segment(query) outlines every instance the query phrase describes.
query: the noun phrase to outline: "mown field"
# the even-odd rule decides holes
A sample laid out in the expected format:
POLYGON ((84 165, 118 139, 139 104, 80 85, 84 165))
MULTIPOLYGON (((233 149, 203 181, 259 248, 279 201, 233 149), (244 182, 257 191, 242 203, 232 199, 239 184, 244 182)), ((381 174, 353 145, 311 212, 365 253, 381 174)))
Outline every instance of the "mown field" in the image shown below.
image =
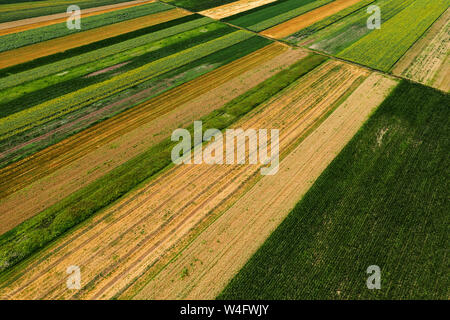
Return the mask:
POLYGON ((449 145, 449 96, 429 88, 403 82, 383 103, 342 152, 325 171, 295 208, 220 295, 219 299, 409 299, 446 299, 448 294, 448 261, 446 253, 449 203, 447 195, 449 167, 447 152, 449 145), (382 289, 370 291, 366 287, 366 269, 371 265, 378 265, 382 271, 382 289))
MULTIPOLYGON (((259 0, 75 1, 84 11, 81 30, 68 30, 65 23, 68 0, 0 2, 0 299, 197 299, 234 298, 251 299, 446 298, 445 253, 448 200, 446 196, 448 134, 449 48, 448 0, 259 0), (174 165, 171 155, 177 143, 170 138, 175 129, 184 128, 193 136, 195 120, 203 121, 203 130, 218 129, 222 133, 231 128, 279 130, 279 143, 269 151, 279 150, 280 168, 274 176, 261 176, 262 163, 174 165), (365 269, 375 263, 383 269, 383 290, 374 293, 365 289, 365 269), (81 291, 66 290, 66 266, 75 264, 81 267, 83 282, 81 291), (367 7, 374 4, 382 9, 382 29, 367 30, 367 7)), ((208 153, 221 143, 213 139, 194 149, 208 153)), ((237 136, 237 147, 247 147, 244 131, 237 136)), ((254 151, 244 153, 249 160, 254 151)))

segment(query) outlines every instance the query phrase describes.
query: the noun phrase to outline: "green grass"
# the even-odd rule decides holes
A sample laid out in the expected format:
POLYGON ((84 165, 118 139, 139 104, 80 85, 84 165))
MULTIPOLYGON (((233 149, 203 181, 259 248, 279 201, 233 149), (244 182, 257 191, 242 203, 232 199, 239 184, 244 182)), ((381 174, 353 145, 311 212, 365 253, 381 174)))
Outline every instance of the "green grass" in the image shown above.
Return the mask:
MULTIPOLYGON (((77 191, 63 200, 4 234, 0 238, 0 272, 4 272, 60 236, 70 229, 121 197, 171 164, 171 150, 177 143, 172 141, 168 138, 108 173, 83 189, 77 191)), ((243 116, 317 66, 323 62, 326 58, 316 55, 310 55, 296 63, 288 69, 281 71, 267 80, 202 119, 204 130, 211 128, 222 130, 228 127, 243 116)), ((192 124, 188 129, 193 132, 192 124)))
POLYGON ((449 116, 450 96, 430 88, 403 81, 379 107, 351 141, 324 172, 299 203, 218 297, 221 299, 443 299, 448 300, 449 277, 448 240, 450 203, 448 198, 450 166, 448 155, 450 127, 448 122, 449 116), (366 270, 371 265, 378 265, 381 269, 381 290, 368 290, 366 286, 367 275, 366 270))
POLYGON ((214 22, 214 23, 168 37, 158 41, 148 43, 142 46, 133 48, 86 64, 71 68, 66 68, 63 72, 51 75, 17 86, 0 91, 0 117, 4 117, 19 111, 24 110, 43 102, 106 80, 113 74, 121 73, 135 69, 149 63, 194 46, 214 39, 235 31, 236 30, 222 23, 214 22), (100 70, 116 65, 122 63, 128 63, 118 69, 90 77, 84 77, 87 75, 100 70))
POLYGON ((406 52, 442 14, 447 9, 450 2, 447 0, 436 0, 432 1, 424 0, 417 0, 412 4, 382 25, 381 29, 375 30, 338 54, 339 57, 353 61, 384 71, 389 71, 392 67, 406 52))
POLYGON ((261 31, 279 24, 323 5, 330 3, 332 0, 291 0, 280 3, 274 2, 275 6, 268 7, 231 21, 230 22, 237 25, 242 26, 254 31, 261 31))
POLYGON ((78 5, 81 9, 85 9, 124 2, 127 2, 131 0, 77 0, 79 1, 66 0, 36 1, 32 0, 28 1, 0 0, 0 23, 29 18, 66 12, 69 5, 78 5))

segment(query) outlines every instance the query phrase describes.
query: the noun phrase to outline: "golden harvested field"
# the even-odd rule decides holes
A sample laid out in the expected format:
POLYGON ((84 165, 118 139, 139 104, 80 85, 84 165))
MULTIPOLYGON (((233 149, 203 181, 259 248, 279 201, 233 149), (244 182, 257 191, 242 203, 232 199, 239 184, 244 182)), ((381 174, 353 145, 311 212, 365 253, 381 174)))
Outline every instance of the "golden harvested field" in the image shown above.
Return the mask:
MULTIPOLYGON (((173 168, 148 185, 126 197, 118 203, 97 216, 86 226, 60 239, 57 244, 39 254, 44 260, 38 257, 20 272, 12 285, 2 289, 1 293, 13 297, 46 298, 69 298, 73 293, 66 290, 64 269, 69 261, 76 261, 83 271, 83 276, 90 289, 81 291, 77 294, 77 298, 107 298, 113 296, 123 289, 133 280, 144 272, 146 268, 163 257, 166 251, 180 243, 184 238, 189 236, 190 230, 208 217, 208 213, 221 205, 241 189, 244 184, 258 172, 260 165, 227 166, 187 165, 173 168)), ((280 151, 284 152, 313 128, 317 122, 322 120, 336 101, 350 89, 359 78, 367 76, 366 71, 336 62, 331 62, 321 67, 282 94, 272 99, 258 110, 249 114, 235 126, 241 128, 280 128, 280 151)))
POLYGON ((421 83, 435 87, 448 92, 450 89, 450 67, 448 58, 450 50, 450 9, 448 9, 432 26, 425 35, 425 36, 415 43, 414 45, 393 68, 393 74, 405 77, 421 83))
POLYGON ((337 0, 335 1, 311 11, 292 19, 261 32, 262 35, 278 39, 284 38, 288 36, 330 16, 350 6, 355 4, 362 0, 337 0))
POLYGON ((240 0, 225 5, 213 8, 199 12, 201 14, 210 17, 214 19, 222 19, 226 17, 234 15, 270 3, 277 1, 275 0, 240 0))
POLYGON ((0 53, 0 69, 5 68, 43 57, 98 41, 123 34, 146 27, 151 26, 182 17, 192 14, 182 9, 174 9, 122 22, 70 35, 31 45, 0 53))
MULTIPOLYGON (((67 13, 61 13, 57 14, 26 19, 3 23, 0 23, 0 36, 8 34, 15 33, 50 25, 61 23, 67 21, 67 13)), ((84 18, 97 15, 122 9, 124 9, 154 2, 157 0, 137 0, 128 2, 127 2, 86 9, 81 11, 82 18, 84 18)))

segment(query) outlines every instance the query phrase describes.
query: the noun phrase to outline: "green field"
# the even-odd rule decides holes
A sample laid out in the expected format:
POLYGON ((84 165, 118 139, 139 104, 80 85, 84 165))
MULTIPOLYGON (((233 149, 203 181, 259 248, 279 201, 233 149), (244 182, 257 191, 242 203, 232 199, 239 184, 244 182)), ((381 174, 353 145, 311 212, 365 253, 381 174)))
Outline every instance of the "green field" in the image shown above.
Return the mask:
MULTIPOLYGON (((64 233, 68 230, 91 216, 143 182, 151 178, 157 173, 172 164, 171 157, 172 148, 178 143, 166 139, 145 152, 114 169, 109 173, 46 210, 21 224, 8 232, 0 236, 0 273, 7 270, 64 233)), ((202 119, 204 129, 212 128, 223 130, 268 99, 279 92, 326 60, 325 58, 317 55, 309 55, 287 69, 280 72, 202 119)), ((193 132, 193 125, 187 128, 193 132)))
POLYGON ((353 61, 384 71, 389 71, 392 67, 406 52, 442 14, 447 9, 450 4, 450 0, 436 0, 432 1, 424 0, 417 0, 382 25, 381 29, 375 30, 367 35, 338 54, 339 57, 353 61))
POLYGON ((450 204, 448 196, 450 167, 448 152, 450 145, 449 107, 450 97, 436 90, 403 81, 382 104, 339 155, 324 172, 294 209, 220 295, 220 299, 447 299, 449 283, 448 272, 449 264, 447 252, 450 204), (381 268, 381 290, 368 290, 366 286, 366 269, 373 264, 381 268))

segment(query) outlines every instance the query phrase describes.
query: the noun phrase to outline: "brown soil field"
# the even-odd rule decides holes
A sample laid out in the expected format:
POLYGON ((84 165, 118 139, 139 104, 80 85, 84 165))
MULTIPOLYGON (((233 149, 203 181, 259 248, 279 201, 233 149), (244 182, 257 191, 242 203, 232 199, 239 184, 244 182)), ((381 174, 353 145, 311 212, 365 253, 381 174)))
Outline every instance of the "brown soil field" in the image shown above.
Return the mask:
POLYGON ((166 11, 106 26, 66 36, 31 45, 0 53, 0 69, 8 67, 60 52, 119 35, 143 28, 158 24, 192 14, 184 10, 176 8, 176 9, 166 11))
POLYGON ((338 12, 359 2, 361 0, 337 0, 299 16, 261 32, 262 35, 278 39, 284 38, 313 24, 338 12))
MULTIPOLYGON (((67 21, 67 13, 60 13, 62 14, 57 14, 39 17, 20 20, 4 23, 0 23, 0 36, 8 34, 20 32, 45 26, 61 23, 67 21)), ((83 18, 119 10, 150 3, 155 2, 155 0, 139 0, 137 1, 133 1, 116 4, 86 9, 81 11, 82 17, 83 18)))
POLYGON ((230 16, 246 11, 250 10, 257 7, 262 6, 269 3, 275 2, 277 0, 242 0, 234 2, 228 4, 206 10, 199 12, 201 14, 210 17, 214 19, 222 19, 226 17, 230 16))
MULTIPOLYGON (((280 171, 277 175, 264 177, 247 193, 226 211, 193 241, 133 298, 141 299, 214 299, 284 219, 323 171, 354 135, 376 107, 380 104, 394 86, 396 82, 378 74, 372 74, 328 118, 281 162, 280 171), (180 273, 185 268, 189 269, 187 277, 180 277, 180 273)), ((125 295, 126 299, 133 297, 125 295)), ((134 292, 130 289, 128 294, 134 292)))
MULTIPOLYGON (((208 218, 213 210, 225 203, 253 177, 259 174, 260 165, 203 165, 183 165, 174 167, 140 189, 131 193, 107 209, 95 216, 92 220, 60 239, 50 247, 41 252, 10 277, 11 281, 3 284, 0 294, 14 298, 52 299, 58 298, 106 299, 114 296, 139 277, 170 250, 186 239, 195 227, 208 218), (76 265, 81 268, 83 287, 82 291, 74 292, 66 289, 66 268, 71 265, 76 265)), ((338 62, 330 62, 321 66, 280 94, 274 97, 239 121, 234 127, 243 129, 276 128, 280 129, 280 149, 282 153, 311 131, 317 123, 326 117, 336 102, 360 79, 367 76, 367 72, 356 67, 338 62)))
POLYGON ((395 75, 403 76, 412 80, 441 89, 445 91, 449 90, 450 82, 449 73, 448 56, 450 52, 450 9, 448 9, 432 26, 428 31, 425 36, 418 41, 413 46, 394 67, 392 71, 395 75))
MULTIPOLYGON (((243 93, 272 75, 306 55, 303 50, 294 50, 279 44, 272 44, 226 66, 220 68, 187 84, 175 89, 176 93, 170 91, 161 98, 155 98, 139 107, 141 111, 132 117, 118 115, 111 125, 106 121, 99 124, 94 132, 103 135, 104 140, 90 140, 91 134, 89 129, 71 138, 43 151, 42 155, 24 162, 22 168, 17 168, 15 183, 20 184, 25 180, 29 182, 24 189, 14 192, 0 201, 0 222, 1 220, 0 234, 6 231, 84 186, 168 136, 175 128, 182 127, 220 107, 227 102, 243 93), (137 121, 150 113, 156 108, 165 110, 165 112, 143 122, 137 121), (162 103, 170 94, 184 98, 169 106, 168 102, 162 103)), ((3 185, 2 188, 14 188, 14 184, 3 185)), ((0 171, 0 174, 8 174, 8 170, 0 171)), ((8 181, 15 178, 9 175, 8 181)))

